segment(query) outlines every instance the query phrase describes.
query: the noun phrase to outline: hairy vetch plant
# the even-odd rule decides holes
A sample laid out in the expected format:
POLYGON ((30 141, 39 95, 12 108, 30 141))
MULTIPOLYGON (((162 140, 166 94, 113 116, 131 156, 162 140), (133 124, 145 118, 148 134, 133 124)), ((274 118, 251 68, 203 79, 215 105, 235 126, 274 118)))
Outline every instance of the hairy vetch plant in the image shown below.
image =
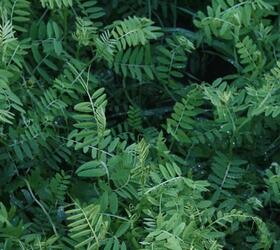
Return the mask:
POLYGON ((7 250, 24 249, 135 250, 165 250, 280 249, 280 168, 278 164, 280 160, 280 75, 279 0, 211 0, 207 1, 147 0, 1 0, 0 6, 0 248, 7 250))

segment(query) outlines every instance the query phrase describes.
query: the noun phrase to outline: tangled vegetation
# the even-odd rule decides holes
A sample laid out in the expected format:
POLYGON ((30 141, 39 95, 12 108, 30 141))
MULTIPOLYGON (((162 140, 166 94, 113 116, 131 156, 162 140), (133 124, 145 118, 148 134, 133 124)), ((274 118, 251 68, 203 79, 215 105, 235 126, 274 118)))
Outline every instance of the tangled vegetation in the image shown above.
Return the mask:
POLYGON ((30 249, 131 250, 159 250, 280 249, 280 142, 280 36, 280 0, 45 0, 0 0, 0 248, 4 250, 30 249))

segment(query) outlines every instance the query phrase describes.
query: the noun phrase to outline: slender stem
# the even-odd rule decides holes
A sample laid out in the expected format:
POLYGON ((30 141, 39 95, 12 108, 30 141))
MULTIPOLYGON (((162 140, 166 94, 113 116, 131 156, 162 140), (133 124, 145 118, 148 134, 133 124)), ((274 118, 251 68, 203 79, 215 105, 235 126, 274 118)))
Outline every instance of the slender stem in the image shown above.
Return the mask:
POLYGON ((57 232, 55 225, 52 220, 49 214, 46 210, 42 203, 36 198, 30 186, 29 182, 25 179, 24 180, 24 181, 26 184, 30 194, 33 199, 40 207, 48 219, 50 224, 51 224, 54 234, 58 237, 59 235, 57 232))
POLYGON ((126 97, 132 106, 137 106, 130 96, 128 92, 127 91, 126 83, 125 78, 123 78, 122 83, 123 89, 126 97))
POLYGON ((144 193, 145 195, 151 192, 156 190, 158 188, 170 182, 171 182, 182 179, 184 177, 180 176, 179 177, 175 177, 171 179, 165 181, 149 189, 144 193))

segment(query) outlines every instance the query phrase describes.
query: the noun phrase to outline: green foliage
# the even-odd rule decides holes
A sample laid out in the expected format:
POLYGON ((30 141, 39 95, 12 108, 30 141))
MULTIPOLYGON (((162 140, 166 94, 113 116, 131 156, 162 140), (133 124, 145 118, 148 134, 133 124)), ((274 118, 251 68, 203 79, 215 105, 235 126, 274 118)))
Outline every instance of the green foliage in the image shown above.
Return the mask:
POLYGON ((166 39, 167 46, 158 46, 158 59, 157 57, 158 63, 156 69, 158 72, 158 77, 163 80, 168 81, 170 81, 173 77, 178 78, 176 77, 180 78, 183 77, 183 73, 180 71, 184 70, 186 63, 187 59, 185 53, 186 51, 190 51, 193 47, 192 43, 188 40, 185 39, 181 37, 175 37, 175 39, 173 40, 169 38, 166 39))
POLYGON ((136 17, 129 17, 121 21, 117 21, 113 23, 113 27, 112 34, 113 37, 116 41, 116 46, 118 50, 124 50, 128 47, 147 44, 149 40, 156 39, 161 36, 160 28, 152 25, 155 23, 146 18, 140 18, 136 17))
POLYGON ((235 158, 231 159, 229 158, 225 155, 220 152, 217 152, 217 155, 213 157, 212 169, 212 173, 209 177, 209 181, 213 183, 214 188, 217 190, 215 195, 219 195, 221 193, 219 192, 224 192, 227 196, 231 194, 224 190, 227 190, 236 188, 240 182, 237 180, 241 179, 243 174, 244 174, 244 170, 242 169, 242 165, 246 164, 246 161, 235 158))
POLYGON ((139 107, 136 107, 130 106, 128 112, 128 123, 130 127, 136 130, 141 130, 142 128, 142 113, 139 107))
POLYGON ((114 69, 117 74, 121 74, 124 78, 125 77, 129 76, 136 79, 140 81, 140 82, 143 81, 145 77, 149 79, 154 79, 154 72, 153 74, 154 67, 151 56, 151 50, 150 46, 146 46, 144 47, 136 47, 133 49, 130 48, 125 51, 121 51, 116 54, 114 62, 114 69))
POLYGON ((40 0, 43 7, 47 7, 51 9, 54 9, 56 7, 60 8, 65 7, 72 6, 72 0, 40 0))
POLYGON ((54 177, 51 179, 50 184, 50 189, 54 196, 57 201, 61 203, 65 200, 67 191, 71 183, 70 178, 71 180, 71 176, 65 174, 63 170, 61 173, 56 173, 54 177))
POLYGON ((279 117, 280 112, 279 83, 280 76, 279 21, 279 0, 250 0, 172 1, 116 0, 112 1, 90 0, 1 0, 0 6, 0 248, 5 250, 24 249, 93 249, 115 250, 142 249, 202 250, 239 249, 279 249, 280 157, 279 117))
POLYGON ((266 170, 266 175, 265 182, 267 186, 268 190, 269 191, 265 194, 268 195, 266 202, 271 201, 278 203, 280 202, 280 179, 279 170, 280 172, 279 165, 274 163, 275 164, 272 164, 271 168, 266 170))
POLYGON ((100 243, 99 243, 104 237, 106 233, 107 229, 107 223, 103 222, 102 214, 100 216, 100 208, 94 205, 90 205, 84 208, 79 205, 75 202, 75 207, 72 209, 67 211, 67 214, 69 214, 68 219, 71 223, 68 225, 70 234, 69 236, 77 242, 75 246, 76 249, 82 249, 83 246, 86 246, 86 249, 95 249, 99 247, 100 243))
POLYGON ((257 74, 265 64, 264 60, 262 57, 261 52, 257 50, 257 47, 253 42, 247 35, 241 42, 236 44, 237 49, 238 47, 238 52, 240 55, 240 62, 245 66, 243 70, 244 73, 252 72, 255 74, 257 74))

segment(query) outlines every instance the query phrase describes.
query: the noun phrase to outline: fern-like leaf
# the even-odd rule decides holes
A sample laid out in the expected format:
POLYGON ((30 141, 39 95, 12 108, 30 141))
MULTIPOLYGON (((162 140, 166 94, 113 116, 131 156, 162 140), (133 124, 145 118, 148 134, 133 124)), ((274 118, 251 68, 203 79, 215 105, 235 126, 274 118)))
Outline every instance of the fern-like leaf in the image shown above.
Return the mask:
POLYGON ((103 239, 105 238, 108 226, 108 222, 105 221, 103 217, 100 213, 100 208, 98 205, 92 204, 84 207, 76 202, 73 209, 66 210, 66 213, 70 222, 68 225, 70 236, 76 243, 75 245, 75 249, 80 249, 84 247, 91 250, 99 248, 103 239))
POLYGON ((116 21, 113 28, 112 33, 113 36, 116 41, 116 45, 119 50, 124 50, 128 47, 140 45, 146 45, 149 40, 156 39, 162 35, 159 27, 153 26, 154 22, 146 18, 141 18, 134 16, 136 17, 129 17, 121 21, 116 21))

